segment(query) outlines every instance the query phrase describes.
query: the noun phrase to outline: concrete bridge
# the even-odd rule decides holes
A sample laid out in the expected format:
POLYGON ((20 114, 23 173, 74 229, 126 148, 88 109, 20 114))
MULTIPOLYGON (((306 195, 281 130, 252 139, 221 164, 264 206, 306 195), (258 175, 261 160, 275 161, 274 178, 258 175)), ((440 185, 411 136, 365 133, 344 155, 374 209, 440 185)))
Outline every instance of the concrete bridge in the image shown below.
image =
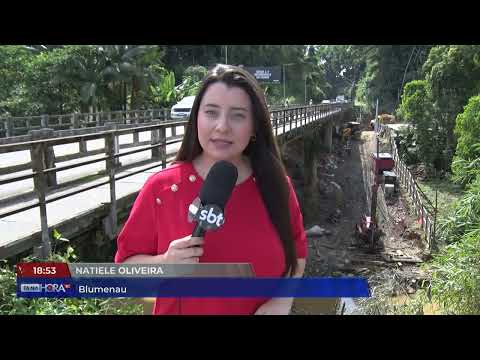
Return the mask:
MULTIPOLYGON (((154 110, 146 110, 143 117, 136 115, 129 119, 124 115, 117 117, 106 114, 103 119, 97 116, 92 127, 84 126, 76 127, 79 117, 72 118, 68 129, 56 129, 39 127, 19 136, 0 138, 0 258, 6 258, 33 248, 36 255, 45 258, 50 253, 52 233, 54 228, 67 238, 72 238, 100 224, 110 239, 114 239, 119 231, 118 220, 127 215, 140 189, 150 175, 166 167, 174 158, 180 146, 187 120, 173 121, 168 119, 167 111, 157 111, 157 117, 154 110)), ((271 111, 272 126, 282 149, 307 133, 318 135, 327 151, 331 150, 333 136, 344 122, 351 120, 353 114, 351 104, 327 104, 290 108, 271 111)), ((43 125, 50 126, 50 122, 44 118, 43 125)))

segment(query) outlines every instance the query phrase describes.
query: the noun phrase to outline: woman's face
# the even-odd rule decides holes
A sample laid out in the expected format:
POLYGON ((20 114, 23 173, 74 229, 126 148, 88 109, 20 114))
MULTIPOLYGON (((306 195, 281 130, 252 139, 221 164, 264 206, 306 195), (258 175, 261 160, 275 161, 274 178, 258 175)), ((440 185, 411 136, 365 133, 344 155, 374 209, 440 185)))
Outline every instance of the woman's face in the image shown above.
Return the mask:
POLYGON ((249 96, 244 90, 238 87, 229 87, 224 83, 218 82, 209 86, 204 95, 201 101, 197 118, 198 128, 198 138, 203 151, 203 155, 212 161, 227 160, 235 163, 241 161, 242 153, 248 145, 251 137, 254 135, 254 124, 252 106, 249 96))

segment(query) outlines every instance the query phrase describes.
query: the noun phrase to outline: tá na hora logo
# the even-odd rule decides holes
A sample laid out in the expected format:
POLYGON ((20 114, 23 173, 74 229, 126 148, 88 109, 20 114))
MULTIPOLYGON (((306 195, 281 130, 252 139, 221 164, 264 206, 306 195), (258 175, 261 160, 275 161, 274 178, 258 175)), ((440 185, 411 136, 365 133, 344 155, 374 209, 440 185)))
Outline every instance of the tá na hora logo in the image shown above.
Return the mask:
POLYGON ((20 287, 20 291, 23 292, 35 292, 39 293, 43 292, 50 293, 64 293, 71 288, 71 284, 47 284, 31 283, 29 284, 21 284, 20 287))

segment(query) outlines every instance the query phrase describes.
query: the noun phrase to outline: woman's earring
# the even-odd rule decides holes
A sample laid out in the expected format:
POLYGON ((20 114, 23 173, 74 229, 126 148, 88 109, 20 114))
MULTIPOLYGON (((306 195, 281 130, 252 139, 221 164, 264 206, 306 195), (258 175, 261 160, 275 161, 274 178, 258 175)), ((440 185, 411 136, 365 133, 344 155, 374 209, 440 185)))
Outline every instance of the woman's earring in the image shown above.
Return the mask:
POLYGON ((254 134, 251 138, 251 142, 255 142, 256 140, 256 134, 254 134))

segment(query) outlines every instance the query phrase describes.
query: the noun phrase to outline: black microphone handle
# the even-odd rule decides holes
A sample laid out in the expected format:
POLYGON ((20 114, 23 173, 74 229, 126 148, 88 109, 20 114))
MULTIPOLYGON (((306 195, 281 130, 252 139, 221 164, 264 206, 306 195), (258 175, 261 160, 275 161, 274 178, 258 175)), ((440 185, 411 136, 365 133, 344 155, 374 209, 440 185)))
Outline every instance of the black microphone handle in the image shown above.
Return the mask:
POLYGON ((193 237, 204 237, 205 233, 205 229, 202 228, 198 222, 197 223, 193 231, 192 236, 193 237))

